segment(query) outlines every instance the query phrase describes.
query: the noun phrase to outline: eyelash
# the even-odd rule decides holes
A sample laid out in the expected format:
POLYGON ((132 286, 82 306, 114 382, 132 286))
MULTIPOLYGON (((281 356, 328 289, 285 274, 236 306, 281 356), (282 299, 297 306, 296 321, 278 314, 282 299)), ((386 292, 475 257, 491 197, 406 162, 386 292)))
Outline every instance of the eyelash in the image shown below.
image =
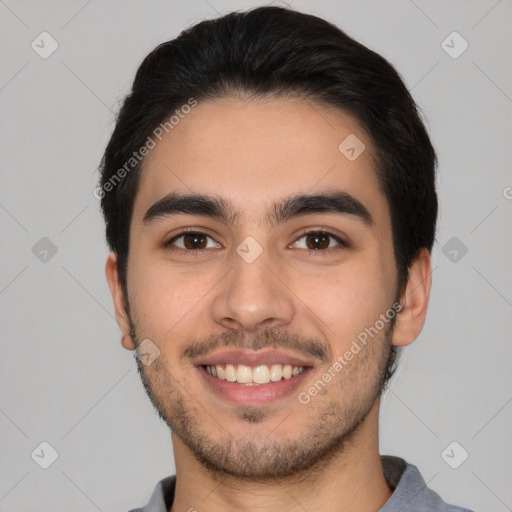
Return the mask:
MULTIPOLYGON (((300 249, 306 251, 311 257, 320 256, 327 253, 330 254, 330 251, 337 248, 348 248, 349 244, 344 240, 338 236, 328 231, 319 228, 303 232, 295 241, 292 245, 296 243, 301 239, 308 235, 319 234, 326 235, 338 242, 339 246, 330 247, 326 249, 313 250, 309 249, 300 249)), ((205 236, 213 240, 211 236, 204 232, 191 228, 182 231, 163 244, 165 248, 174 252, 192 254, 196 256, 200 256, 200 253, 207 251, 207 249, 184 249, 177 247, 172 247, 173 243, 185 235, 198 235, 205 236)))

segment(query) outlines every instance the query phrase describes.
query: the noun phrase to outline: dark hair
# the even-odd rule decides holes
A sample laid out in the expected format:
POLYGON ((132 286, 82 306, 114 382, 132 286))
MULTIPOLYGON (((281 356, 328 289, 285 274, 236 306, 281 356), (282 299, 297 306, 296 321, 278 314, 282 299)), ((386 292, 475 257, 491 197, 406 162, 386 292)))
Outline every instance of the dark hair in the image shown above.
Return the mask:
POLYGON ((159 45, 145 58, 138 70, 132 88, 119 113, 116 125, 101 162, 100 198, 106 225, 106 237, 111 250, 117 254, 120 279, 127 299, 126 276, 131 218, 142 161, 133 158, 158 126, 189 102, 232 96, 252 98, 297 97, 352 114, 366 133, 374 150, 375 170, 390 209, 394 252, 398 276, 397 289, 399 298, 407 283, 408 270, 422 248, 432 249, 435 237, 437 206, 435 182, 436 155, 414 101, 396 70, 382 57, 351 38, 334 25, 318 17, 279 7, 260 7, 244 12, 233 12, 217 19, 204 21, 182 32, 177 38, 159 45), (130 160, 132 169, 125 167, 130 160))

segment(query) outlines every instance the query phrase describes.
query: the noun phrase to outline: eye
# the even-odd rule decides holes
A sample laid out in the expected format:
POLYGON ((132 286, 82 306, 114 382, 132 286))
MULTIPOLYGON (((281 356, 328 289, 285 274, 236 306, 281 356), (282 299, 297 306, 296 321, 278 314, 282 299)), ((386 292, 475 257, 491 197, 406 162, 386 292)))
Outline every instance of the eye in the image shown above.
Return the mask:
POLYGON ((320 230, 314 230, 303 234, 293 245, 296 246, 299 244, 298 248, 316 252, 325 252, 338 246, 348 247, 348 244, 338 236, 332 233, 320 230), (305 238, 305 242, 300 247, 299 241, 305 238), (333 240, 338 244, 333 247, 331 241, 333 240))
MULTIPOLYGON (((181 232, 173 237, 168 241, 164 243, 164 247, 177 252, 186 252, 190 253, 195 251, 195 254, 206 249, 210 249, 221 248, 221 245, 216 242, 212 237, 203 232, 189 229, 181 232)), ((292 246, 300 249, 304 249, 310 253, 325 253, 340 247, 348 247, 349 245, 340 237, 332 233, 318 229, 303 233, 302 235, 292 246), (304 239, 303 243, 299 242, 304 239), (332 241, 336 242, 333 245, 332 241)))
POLYGON ((170 239, 169 241, 164 244, 166 248, 169 247, 174 250, 188 252, 221 247, 219 246, 221 245, 216 242, 208 235, 202 232, 188 230, 190 231, 184 231, 170 239), (213 245, 208 246, 208 239, 212 241, 213 245))

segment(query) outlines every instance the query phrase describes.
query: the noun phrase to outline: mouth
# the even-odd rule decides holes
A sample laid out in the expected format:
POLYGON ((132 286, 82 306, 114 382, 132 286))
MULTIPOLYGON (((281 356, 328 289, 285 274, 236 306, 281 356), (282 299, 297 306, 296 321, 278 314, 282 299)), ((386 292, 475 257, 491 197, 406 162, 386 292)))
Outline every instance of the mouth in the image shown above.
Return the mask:
POLYGON ((260 405, 276 401, 292 394, 313 368, 313 363, 295 356, 271 350, 254 352, 235 351, 224 351, 195 362, 195 365, 208 389, 220 398, 239 405, 260 405))
POLYGON ((287 380, 301 374, 304 370, 304 366, 298 366, 275 364, 269 366, 264 364, 253 367, 241 364, 237 365, 233 364, 219 364, 215 365, 204 365, 203 367, 208 374, 221 380, 225 380, 229 382, 234 382, 248 386, 257 386, 281 381, 283 379, 287 380))

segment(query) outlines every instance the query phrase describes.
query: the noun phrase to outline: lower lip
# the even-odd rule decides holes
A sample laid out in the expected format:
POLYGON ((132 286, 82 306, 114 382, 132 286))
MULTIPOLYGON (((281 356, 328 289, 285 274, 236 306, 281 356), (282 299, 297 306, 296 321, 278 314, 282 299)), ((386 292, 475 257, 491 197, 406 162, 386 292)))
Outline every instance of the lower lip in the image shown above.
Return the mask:
POLYGON ((248 386, 234 382, 230 382, 213 376, 208 373, 203 366, 199 366, 198 369, 201 376, 212 391, 226 399, 239 405, 259 405, 273 402, 291 394, 298 388, 311 368, 305 368, 299 375, 266 384, 248 386))

